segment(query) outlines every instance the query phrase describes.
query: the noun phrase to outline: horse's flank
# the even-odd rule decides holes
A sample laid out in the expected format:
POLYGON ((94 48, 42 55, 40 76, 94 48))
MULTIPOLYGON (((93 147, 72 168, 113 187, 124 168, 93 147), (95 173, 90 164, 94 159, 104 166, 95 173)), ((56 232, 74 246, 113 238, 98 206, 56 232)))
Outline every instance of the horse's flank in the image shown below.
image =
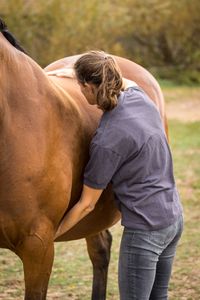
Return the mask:
MULTIPOLYGON (((3 232, 11 232, 9 240, 11 245, 17 245, 19 234, 21 239, 32 230, 32 222, 42 224, 41 220, 51 225, 52 230, 55 231, 67 208, 72 206, 79 198, 82 186, 82 174, 84 166, 88 158, 88 144, 96 127, 100 112, 88 105, 78 89, 76 82, 64 79, 65 91, 61 86, 60 82, 51 79, 45 73, 35 62, 21 52, 10 46, 3 37, 1 43, 4 57, 3 64, 4 73, 2 78, 3 86, 1 91, 3 102, 2 106, 6 107, 4 114, 6 121, 3 125, 4 145, 1 145, 1 165, 0 169, 1 177, 0 206, 1 216, 7 224, 3 232), (6 151, 2 150, 3 146, 6 151)), ((69 233, 69 238, 73 239, 83 237, 112 225, 119 217, 112 201, 105 209, 113 208, 113 219, 108 213, 108 220, 102 221, 95 227, 87 226, 87 222, 96 218, 104 202, 100 201, 95 211, 69 233)), ((4 240, 3 246, 9 247, 4 240)))

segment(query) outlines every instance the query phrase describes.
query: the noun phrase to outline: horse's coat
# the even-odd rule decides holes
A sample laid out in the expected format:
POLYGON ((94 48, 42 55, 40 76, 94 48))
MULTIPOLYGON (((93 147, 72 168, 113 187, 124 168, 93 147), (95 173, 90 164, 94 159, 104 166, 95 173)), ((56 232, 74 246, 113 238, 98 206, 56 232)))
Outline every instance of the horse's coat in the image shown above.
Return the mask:
MULTIPOLYGON (((72 65, 78 56, 69 57, 55 62, 43 70, 29 57, 12 46, 0 32, 0 177, 0 247, 12 250, 22 259, 25 277, 25 299, 34 300, 32 299, 42 300, 46 298, 48 282, 53 262, 54 242, 54 236, 60 222, 67 212, 80 197, 82 186, 82 177, 85 165, 88 159, 88 149, 90 141, 99 121, 101 113, 95 106, 90 106, 80 91, 79 86, 73 78, 59 78, 55 76, 49 76, 44 72, 72 65)), ((110 185, 103 193, 93 212, 68 232, 59 237, 56 241, 64 241, 72 239, 87 238, 88 251, 94 267, 94 276, 92 300, 105 299, 106 276, 111 242, 111 235, 105 230, 120 220, 120 215, 114 203, 112 190, 110 185)), ((116 57, 124 77, 133 80, 142 87, 157 105, 164 123, 166 125, 163 96, 157 82, 146 70, 134 63, 122 58, 116 57)))

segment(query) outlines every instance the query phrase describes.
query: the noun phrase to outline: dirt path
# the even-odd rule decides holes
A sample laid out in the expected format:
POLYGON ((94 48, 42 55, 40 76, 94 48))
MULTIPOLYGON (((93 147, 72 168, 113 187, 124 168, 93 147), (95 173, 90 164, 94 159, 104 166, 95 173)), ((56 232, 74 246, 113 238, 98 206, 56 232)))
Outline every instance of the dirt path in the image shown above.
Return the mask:
POLYGON ((183 122, 191 122, 200 121, 200 100, 196 100, 198 99, 190 101, 185 101, 177 103, 173 102, 171 103, 167 103, 166 106, 167 115, 169 119, 176 119, 183 122))
POLYGON ((168 119, 174 119, 178 120, 182 122, 191 122, 200 121, 200 89, 198 88, 186 89, 188 88, 181 88, 176 90, 172 89, 163 89, 163 91, 166 101, 166 110, 168 119))

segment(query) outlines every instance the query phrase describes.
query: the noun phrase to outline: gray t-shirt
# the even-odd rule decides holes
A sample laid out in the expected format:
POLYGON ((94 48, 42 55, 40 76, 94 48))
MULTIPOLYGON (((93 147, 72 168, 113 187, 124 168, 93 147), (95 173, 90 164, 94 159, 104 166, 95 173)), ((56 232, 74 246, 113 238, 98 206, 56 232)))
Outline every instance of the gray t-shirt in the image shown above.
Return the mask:
POLYGON ((103 114, 98 128, 92 140, 90 148, 90 159, 86 167, 84 175, 84 184, 90 187, 98 189, 104 189, 110 183, 112 184, 116 200, 119 208, 122 214, 122 225, 129 228, 147 230, 154 230, 164 228, 172 224, 177 218, 181 214, 182 210, 174 180, 172 158, 159 113, 155 105, 139 87, 130 87, 119 95, 118 100, 118 105, 112 110, 103 114))

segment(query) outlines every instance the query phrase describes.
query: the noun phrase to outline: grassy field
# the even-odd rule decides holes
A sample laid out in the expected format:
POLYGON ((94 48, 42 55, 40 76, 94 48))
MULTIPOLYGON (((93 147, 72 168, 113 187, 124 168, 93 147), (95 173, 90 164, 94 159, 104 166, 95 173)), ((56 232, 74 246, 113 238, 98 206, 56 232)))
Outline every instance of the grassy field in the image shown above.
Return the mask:
MULTIPOLYGON (((163 89, 165 95, 169 117, 170 142, 174 159, 174 166, 177 183, 181 196, 184 209, 185 229, 180 243, 178 247, 170 287, 170 300, 200 300, 200 294, 200 221, 200 126, 200 101, 199 96, 200 92, 200 88, 170 87, 165 86, 163 89)), ((84 240, 55 244, 56 254, 48 292, 48 299, 75 300, 89 300, 90 298, 92 279, 92 269, 88 257, 84 240)), ((0 299, 4 299, 9 300, 14 299, 19 300, 23 298, 23 275, 21 262, 15 255, 8 251, 0 249, 0 299)), ((111 229, 113 239, 112 256, 109 271, 107 300, 118 300, 117 275, 117 269, 118 251, 122 229, 119 223, 111 229)))

